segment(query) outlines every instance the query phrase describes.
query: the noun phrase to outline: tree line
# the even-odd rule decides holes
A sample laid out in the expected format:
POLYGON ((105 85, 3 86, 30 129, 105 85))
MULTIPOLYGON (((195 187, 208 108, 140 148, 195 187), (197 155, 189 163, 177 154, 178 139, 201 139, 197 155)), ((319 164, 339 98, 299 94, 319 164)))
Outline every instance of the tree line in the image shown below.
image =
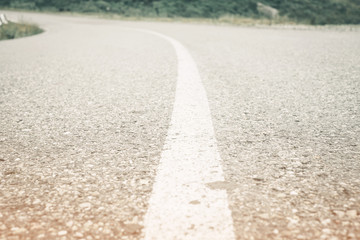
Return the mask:
POLYGON ((18 9, 24 9, 46 11, 62 11, 85 12, 92 12, 99 13, 104 12, 120 14, 126 16, 165 17, 218 18, 225 15, 232 15, 257 18, 261 17, 256 7, 257 1, 278 9, 281 16, 285 16, 299 22, 306 22, 312 24, 360 24, 360 0, 220 0, 119 0, 0 0, 0 6, 18 9))

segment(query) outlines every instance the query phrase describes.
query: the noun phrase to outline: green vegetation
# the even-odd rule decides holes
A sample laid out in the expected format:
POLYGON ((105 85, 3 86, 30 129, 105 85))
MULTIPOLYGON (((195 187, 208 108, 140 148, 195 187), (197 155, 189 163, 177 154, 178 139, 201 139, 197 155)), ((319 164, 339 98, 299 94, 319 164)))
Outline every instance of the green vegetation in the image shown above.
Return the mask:
POLYGON ((195 18, 206 18, 217 19, 226 16, 233 16, 257 19, 262 18, 257 10, 256 3, 260 2, 275 8, 279 10, 281 17, 302 23, 315 24, 360 24, 360 4, 359 0, 220 0, 121 0, 0 0, 0 7, 5 7, 19 9, 26 9, 44 11, 76 12, 95 13, 106 13, 119 14, 126 17, 167 17, 172 18, 176 17, 195 18))
POLYGON ((8 24, 4 24, 0 26, 0 40, 11 39, 17 38, 34 35, 42 32, 44 31, 37 26, 33 24, 20 23, 16 23, 10 22, 8 24))
POLYGON ((312 24, 360 24, 360 0, 283 0, 285 1, 277 0, 279 1, 274 0, 273 2, 279 2, 278 4, 274 4, 274 7, 280 9, 280 14, 285 15, 295 20, 312 24))

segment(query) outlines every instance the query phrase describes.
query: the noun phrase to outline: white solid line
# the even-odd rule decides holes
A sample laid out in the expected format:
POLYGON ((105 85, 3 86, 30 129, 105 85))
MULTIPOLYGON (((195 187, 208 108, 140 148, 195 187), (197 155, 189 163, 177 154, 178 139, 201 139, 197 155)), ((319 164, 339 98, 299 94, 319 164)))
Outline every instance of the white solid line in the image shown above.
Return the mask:
POLYGON ((235 239, 231 214, 228 205, 227 194, 224 188, 224 180, 220 157, 215 137, 206 93, 201 81, 195 62, 184 46, 177 41, 160 33, 144 30, 138 30, 144 32, 154 34, 170 42, 175 49, 178 60, 178 74, 176 94, 172 117, 153 188, 152 196, 149 201, 149 207, 144 220, 144 228, 143 232, 146 240, 158 240, 195 239, 208 240, 212 239, 231 240, 235 239))

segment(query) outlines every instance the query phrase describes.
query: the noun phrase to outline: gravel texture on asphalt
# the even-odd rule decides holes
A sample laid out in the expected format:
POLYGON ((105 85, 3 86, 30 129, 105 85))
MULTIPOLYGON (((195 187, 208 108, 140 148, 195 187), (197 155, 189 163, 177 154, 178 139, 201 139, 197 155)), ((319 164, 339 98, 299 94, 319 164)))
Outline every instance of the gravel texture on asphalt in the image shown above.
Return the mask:
POLYGON ((1 145, 0 154, 1 179, 0 202, 0 238, 23 236, 64 239, 68 236, 83 238, 139 238, 142 222, 168 124, 173 102, 176 73, 176 60, 172 47, 160 39, 128 30, 120 30, 117 26, 137 27, 158 31, 180 41, 190 52, 198 65, 207 92, 227 184, 221 184, 228 192, 237 239, 360 239, 360 32, 337 29, 292 29, 250 28, 171 23, 123 22, 40 16, 46 20, 46 33, 32 38, 0 42, 0 68, 1 145))
POLYGON ((186 40, 198 63, 203 81, 207 90, 213 117, 215 130, 229 188, 228 194, 238 239, 360 239, 360 76, 360 32, 319 31, 306 31, 212 27, 199 31, 196 39, 186 40))
POLYGON ((237 239, 360 239, 360 56, 360 31, 346 27, 302 28, 297 30, 286 27, 262 27, 258 28, 180 24, 173 24, 173 29, 158 25, 156 29, 169 35, 183 43, 194 57, 207 92, 219 149, 223 163, 227 185, 222 187, 227 188, 237 239))
POLYGON ((147 208, 147 202, 152 190, 156 168, 169 124, 174 98, 176 75, 176 57, 170 44, 154 36, 121 29, 116 23, 76 19, 30 15, 34 21, 38 21, 47 31, 43 34, 29 38, 0 42, 0 185, 0 239, 139 239, 142 227, 142 218, 147 208))

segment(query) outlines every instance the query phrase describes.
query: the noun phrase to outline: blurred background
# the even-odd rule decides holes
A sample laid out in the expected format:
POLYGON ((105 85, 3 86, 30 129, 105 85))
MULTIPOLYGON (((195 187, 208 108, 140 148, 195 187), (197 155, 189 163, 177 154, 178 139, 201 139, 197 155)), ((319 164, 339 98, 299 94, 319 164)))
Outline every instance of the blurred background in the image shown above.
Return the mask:
POLYGON ((114 14, 129 17, 173 18, 180 17, 187 18, 232 19, 241 18, 260 19, 265 18, 279 21, 319 25, 332 24, 360 24, 360 0, 263 0, 260 2, 256 0, 224 0, 220 1, 216 0, 0 0, 0 7, 4 9, 20 9, 40 11, 63 12, 100 13, 114 14))

